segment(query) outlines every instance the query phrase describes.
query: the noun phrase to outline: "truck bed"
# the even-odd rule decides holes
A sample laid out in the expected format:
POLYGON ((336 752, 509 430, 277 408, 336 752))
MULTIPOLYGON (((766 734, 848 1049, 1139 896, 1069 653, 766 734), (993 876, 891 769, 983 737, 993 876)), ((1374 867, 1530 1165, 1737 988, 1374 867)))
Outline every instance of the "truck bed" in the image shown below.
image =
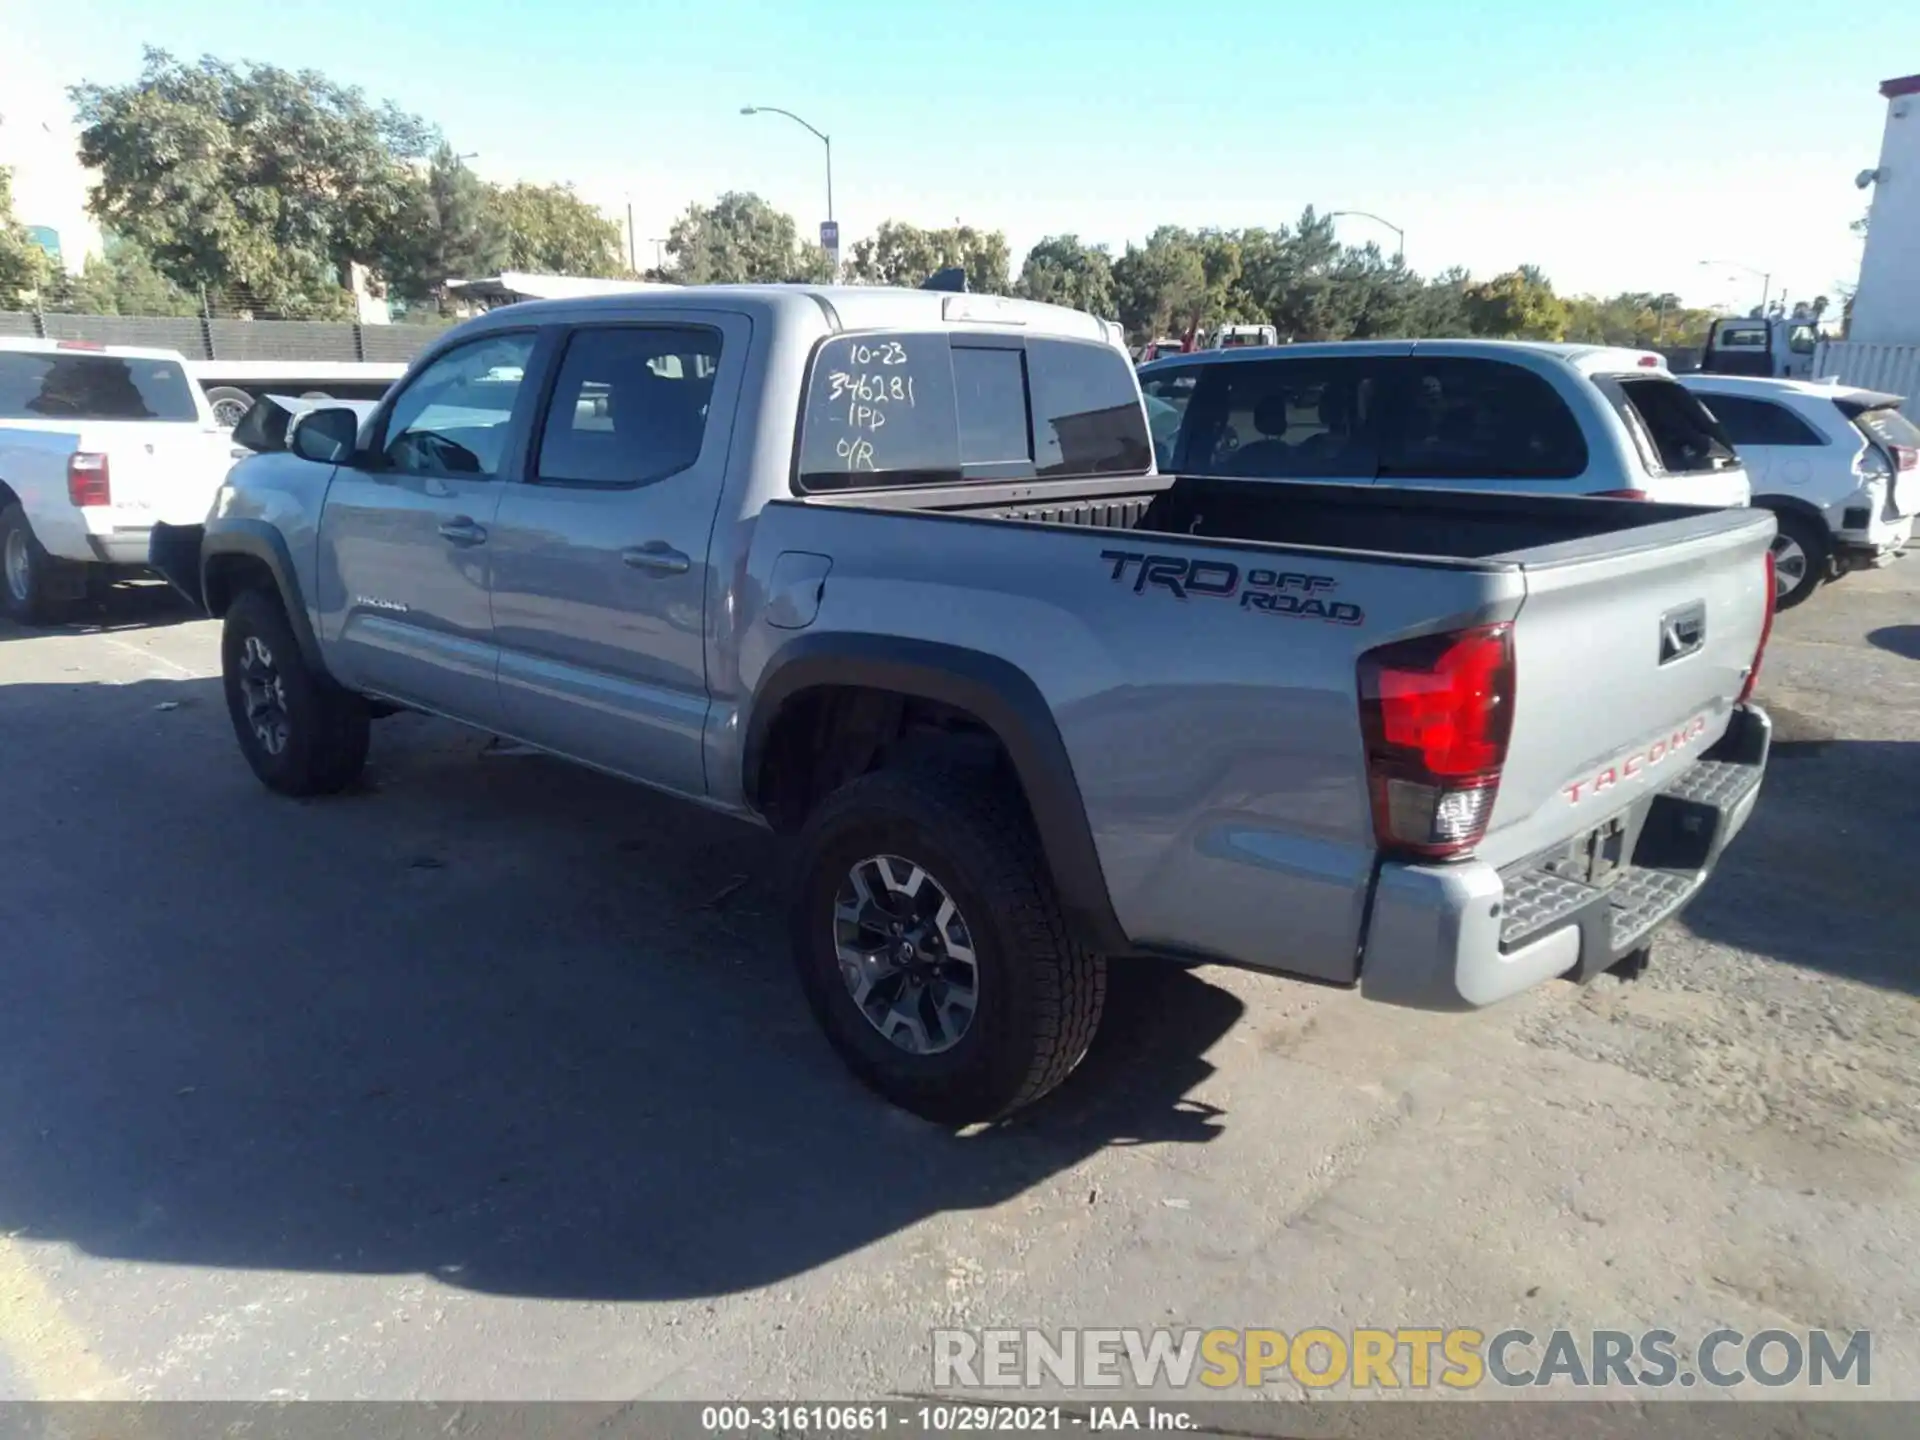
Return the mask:
MULTIPOLYGON (((903 489, 814 499, 808 503, 871 505, 877 508, 927 510, 960 516, 1143 531, 1187 537, 1455 563, 1517 563, 1521 551, 1551 550, 1557 559, 1580 553, 1580 543, 1718 513, 1697 507, 1606 499, 1252 480, 1191 476, 1157 476, 1079 485, 1039 497, 1034 486, 928 490, 903 489)), ((1609 538, 1601 548, 1618 549, 1621 542, 1609 538)))
MULTIPOLYGON (((750 568, 774 592, 781 554, 827 562, 826 578, 804 585, 810 646, 839 635, 981 649, 1031 678, 1065 745, 1117 917, 1133 943, 1342 981, 1357 979, 1378 859, 1361 734, 1357 668, 1368 652, 1416 637, 1510 624, 1516 676, 1510 740, 1475 874, 1528 873, 1570 846, 1630 830, 1728 731, 1758 648, 1770 593, 1763 568, 1774 525, 1771 514, 1610 500, 1158 476, 1059 485, 917 487, 772 501, 760 512, 750 568)), ((741 663, 749 688, 786 631, 756 626, 741 663)), ((1396 867, 1406 884, 1457 885, 1467 869, 1454 863, 1396 867)), ((1526 975, 1564 959, 1545 953, 1507 970, 1526 975)), ((1672 903, 1699 880, 1676 870, 1672 903)))

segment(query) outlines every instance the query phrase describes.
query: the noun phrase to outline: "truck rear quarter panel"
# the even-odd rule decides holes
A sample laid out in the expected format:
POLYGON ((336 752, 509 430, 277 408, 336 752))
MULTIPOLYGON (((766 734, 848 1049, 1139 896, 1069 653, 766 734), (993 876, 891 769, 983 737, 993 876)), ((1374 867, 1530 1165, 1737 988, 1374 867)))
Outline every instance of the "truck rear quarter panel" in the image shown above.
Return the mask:
POLYGON ((1522 594, 1516 570, 1223 544, 1159 535, 780 500, 761 512, 741 593, 746 606, 762 607, 779 556, 801 551, 831 560, 815 620, 801 633, 743 615, 739 648, 742 691, 752 695, 794 635, 895 636, 999 656, 1033 681, 1058 727, 1117 920, 1133 945, 1342 981, 1352 981, 1374 856, 1355 695, 1355 662, 1364 649, 1405 635, 1511 618, 1522 594))

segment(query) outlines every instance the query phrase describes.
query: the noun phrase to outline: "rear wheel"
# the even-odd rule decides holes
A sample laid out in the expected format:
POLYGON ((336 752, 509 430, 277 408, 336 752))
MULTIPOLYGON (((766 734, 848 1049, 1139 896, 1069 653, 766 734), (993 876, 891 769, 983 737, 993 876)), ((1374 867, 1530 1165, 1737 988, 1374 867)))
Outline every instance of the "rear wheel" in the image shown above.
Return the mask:
POLYGON ((855 780, 827 799, 808 823, 792 918, 794 955, 809 1003, 837 1051, 858 1077, 888 1100, 926 1118, 951 1125, 990 1120, 1033 1102, 1067 1077, 1091 1044, 1105 999, 1105 962, 1072 938, 1018 792, 971 771, 928 764, 873 773, 855 780))
POLYGON ((67 613, 67 593, 60 587, 60 561, 49 555, 34 534, 22 507, 17 502, 0 510, 0 607, 9 618, 21 623, 39 625, 55 623, 67 613))
POLYGON ((307 665, 291 626, 277 598, 262 590, 249 590, 236 597, 226 614, 222 639, 223 680, 230 717, 243 754, 261 782, 283 795, 302 796, 337 792, 353 781, 363 769, 369 746, 369 715, 364 701, 307 665))
POLYGON ((1822 528, 1813 521, 1795 511, 1775 511, 1778 528, 1772 548, 1774 564, 1776 611, 1789 609, 1805 601, 1828 575, 1832 547, 1822 528))
POLYGON ((233 386, 215 386, 207 389, 205 393, 216 424, 228 429, 233 428, 254 404, 254 398, 245 391, 233 386))

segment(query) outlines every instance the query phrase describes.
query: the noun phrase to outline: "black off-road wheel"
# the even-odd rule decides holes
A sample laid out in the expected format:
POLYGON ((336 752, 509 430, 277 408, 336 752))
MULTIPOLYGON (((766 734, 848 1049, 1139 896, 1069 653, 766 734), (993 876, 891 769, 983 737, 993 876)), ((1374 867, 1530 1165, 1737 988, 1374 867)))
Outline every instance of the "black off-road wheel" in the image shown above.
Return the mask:
POLYGON ((51 625, 65 618, 70 609, 69 586, 63 587, 62 562, 49 555, 36 537, 22 507, 17 502, 0 509, 0 613, 21 624, 51 625))
POLYGON ((257 777, 270 789, 290 797, 335 793, 349 785, 363 770, 371 736, 366 702, 307 665, 290 623, 276 596, 250 589, 237 596, 226 613, 222 639, 223 680, 230 717, 243 754, 257 777))
POLYGON ((994 1120, 1033 1102, 1062 1082, 1084 1056, 1095 1034, 1105 998, 1105 960, 1078 943, 1067 925, 1024 803, 1012 787, 971 769, 924 763, 863 775, 829 797, 808 821, 791 921, 793 953, 809 1003, 837 1052, 862 1081, 889 1101, 934 1122, 955 1125, 994 1120))

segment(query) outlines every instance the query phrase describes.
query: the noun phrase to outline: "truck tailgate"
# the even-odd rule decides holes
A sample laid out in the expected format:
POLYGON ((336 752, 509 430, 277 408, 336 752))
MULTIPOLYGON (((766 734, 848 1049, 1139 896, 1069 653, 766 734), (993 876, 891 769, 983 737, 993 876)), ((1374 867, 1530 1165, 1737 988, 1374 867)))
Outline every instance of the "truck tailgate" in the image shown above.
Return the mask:
POLYGON ((194 422, 82 422, 77 449, 108 454, 111 477, 113 523, 116 528, 142 529, 155 523, 194 524, 204 520, 220 483, 232 461, 231 442, 221 431, 194 422))
POLYGON ((1514 627, 1515 708, 1509 749, 1481 856, 1503 866, 1583 834, 1640 799, 1673 784, 1723 734, 1753 665, 1772 601, 1767 556, 1775 526, 1767 510, 1730 510, 1702 514, 1590 540, 1519 552, 1527 591, 1514 627))

